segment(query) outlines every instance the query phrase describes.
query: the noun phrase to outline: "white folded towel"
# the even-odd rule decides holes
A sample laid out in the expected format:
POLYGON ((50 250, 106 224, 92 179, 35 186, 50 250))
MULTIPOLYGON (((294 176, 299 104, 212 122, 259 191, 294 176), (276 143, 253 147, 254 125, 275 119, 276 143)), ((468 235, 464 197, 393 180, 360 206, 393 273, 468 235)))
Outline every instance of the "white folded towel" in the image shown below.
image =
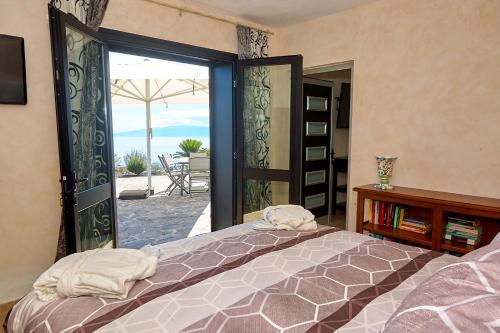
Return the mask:
POLYGON ((253 224, 253 228, 257 230, 289 230, 308 231, 317 229, 317 224, 314 219, 315 217, 311 212, 298 205, 279 205, 277 206, 270 206, 264 209, 263 214, 264 220, 258 221, 253 224))
POLYGON ((59 297, 91 296, 123 299, 127 297, 129 291, 136 281, 152 276, 156 271, 158 259, 161 254, 160 250, 146 245, 142 250, 126 249, 97 249, 73 254, 61 259, 41 275, 33 285, 37 297, 43 301, 49 301, 59 297))

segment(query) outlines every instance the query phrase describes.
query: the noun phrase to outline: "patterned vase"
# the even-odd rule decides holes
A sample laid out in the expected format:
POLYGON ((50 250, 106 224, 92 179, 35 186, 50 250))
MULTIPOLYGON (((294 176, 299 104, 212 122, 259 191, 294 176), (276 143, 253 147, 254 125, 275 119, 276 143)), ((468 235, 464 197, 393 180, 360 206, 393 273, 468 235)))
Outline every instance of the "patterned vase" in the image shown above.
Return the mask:
POLYGON ((397 157, 389 156, 376 156, 378 167, 379 184, 375 185, 375 187, 384 190, 391 189, 394 187, 389 184, 390 177, 393 175, 392 174, 394 162, 396 161, 397 157))

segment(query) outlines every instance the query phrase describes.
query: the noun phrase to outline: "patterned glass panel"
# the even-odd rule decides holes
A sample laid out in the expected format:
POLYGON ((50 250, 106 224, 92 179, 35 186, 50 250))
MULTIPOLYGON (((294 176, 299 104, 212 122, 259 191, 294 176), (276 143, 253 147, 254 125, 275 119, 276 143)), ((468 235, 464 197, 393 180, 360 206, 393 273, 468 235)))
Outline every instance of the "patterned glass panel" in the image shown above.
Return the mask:
POLYGON ((113 231, 111 215, 112 214, 111 209, 110 198, 103 201, 97 204, 77 213, 77 221, 78 233, 80 236, 81 251, 105 247, 113 247, 113 231))
POLYGON ((325 122, 306 122, 306 136, 326 136, 327 134, 327 123, 325 122))
MULTIPOLYGON (((110 182, 109 151, 107 135, 107 123, 106 83, 104 66, 103 45, 90 37, 67 26, 66 32, 69 84, 72 127, 73 159, 75 174, 75 194, 79 193, 110 182)), ((76 227, 80 240, 80 250, 82 251, 112 244, 112 202, 108 199, 75 214, 76 216, 76 227)))
POLYGON ((306 172, 305 175, 305 185, 308 186, 317 184, 321 184, 326 182, 326 171, 324 170, 320 170, 318 171, 314 171, 306 172))
POLYGON ((72 131, 76 180, 76 191, 80 192, 110 181, 110 169, 108 165, 108 152, 106 126, 107 115, 105 78, 103 52, 102 45, 86 35, 67 27, 66 31, 68 63, 72 125, 72 131))
POLYGON ((328 99, 323 97, 321 97, 307 96, 307 101, 306 110, 309 111, 327 111, 328 109, 328 99))
POLYGON ((305 197, 305 208, 307 209, 311 209, 321 207, 325 205, 325 194, 323 193, 320 194, 312 195, 305 197))
POLYGON ((268 191, 255 192, 251 191, 244 191, 244 206, 243 208, 244 214, 253 213, 261 210, 269 206, 274 205, 289 204, 289 183, 287 182, 276 181, 254 180, 245 180, 244 183, 245 188, 249 188, 253 187, 260 188, 266 188, 268 191), (261 195, 264 193, 272 193, 272 197, 260 199, 262 198, 253 198, 249 196, 256 195, 261 195), (266 203, 259 207, 255 207, 248 204, 258 200, 266 203))
POLYGON ((244 160, 245 167, 265 169, 277 169, 288 170, 290 154, 290 112, 291 90, 291 65, 285 65, 244 67, 243 103, 244 149, 245 153, 244 160))
POLYGON ((324 146, 320 146, 318 147, 307 147, 306 150, 306 161, 309 161, 322 160, 326 159, 326 147, 324 146))

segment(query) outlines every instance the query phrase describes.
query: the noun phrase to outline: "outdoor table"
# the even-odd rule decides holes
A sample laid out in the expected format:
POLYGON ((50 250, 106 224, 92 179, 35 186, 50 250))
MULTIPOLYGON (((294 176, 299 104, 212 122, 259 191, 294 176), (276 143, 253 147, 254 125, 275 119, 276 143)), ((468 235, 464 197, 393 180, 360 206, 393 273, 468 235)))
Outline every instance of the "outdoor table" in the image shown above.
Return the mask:
POLYGON ((184 174, 185 165, 187 167, 189 167, 189 162, 188 158, 187 160, 183 158, 176 163, 177 164, 180 166, 181 170, 181 195, 182 197, 184 192, 186 192, 187 195, 189 193, 185 190, 184 183, 185 177, 189 174, 184 174))

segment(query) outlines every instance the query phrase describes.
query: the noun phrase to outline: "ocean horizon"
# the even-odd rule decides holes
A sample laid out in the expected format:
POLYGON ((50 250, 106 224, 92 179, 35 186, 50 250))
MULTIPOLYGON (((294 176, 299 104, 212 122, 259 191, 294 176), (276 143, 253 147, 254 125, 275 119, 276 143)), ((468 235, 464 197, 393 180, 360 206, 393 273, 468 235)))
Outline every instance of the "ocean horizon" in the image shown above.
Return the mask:
MULTIPOLYGON (((209 148, 210 145, 209 136, 196 137, 187 135, 180 137, 154 137, 151 141, 151 163, 159 163, 158 155, 169 153, 172 155, 181 149, 177 145, 186 138, 199 140, 203 142, 202 147, 209 148)), ((124 162, 123 158, 125 154, 129 153, 133 150, 139 151, 145 154, 147 153, 147 141, 146 136, 128 137, 127 136, 113 135, 114 145, 114 153, 121 158, 118 165, 124 166, 124 162)))

